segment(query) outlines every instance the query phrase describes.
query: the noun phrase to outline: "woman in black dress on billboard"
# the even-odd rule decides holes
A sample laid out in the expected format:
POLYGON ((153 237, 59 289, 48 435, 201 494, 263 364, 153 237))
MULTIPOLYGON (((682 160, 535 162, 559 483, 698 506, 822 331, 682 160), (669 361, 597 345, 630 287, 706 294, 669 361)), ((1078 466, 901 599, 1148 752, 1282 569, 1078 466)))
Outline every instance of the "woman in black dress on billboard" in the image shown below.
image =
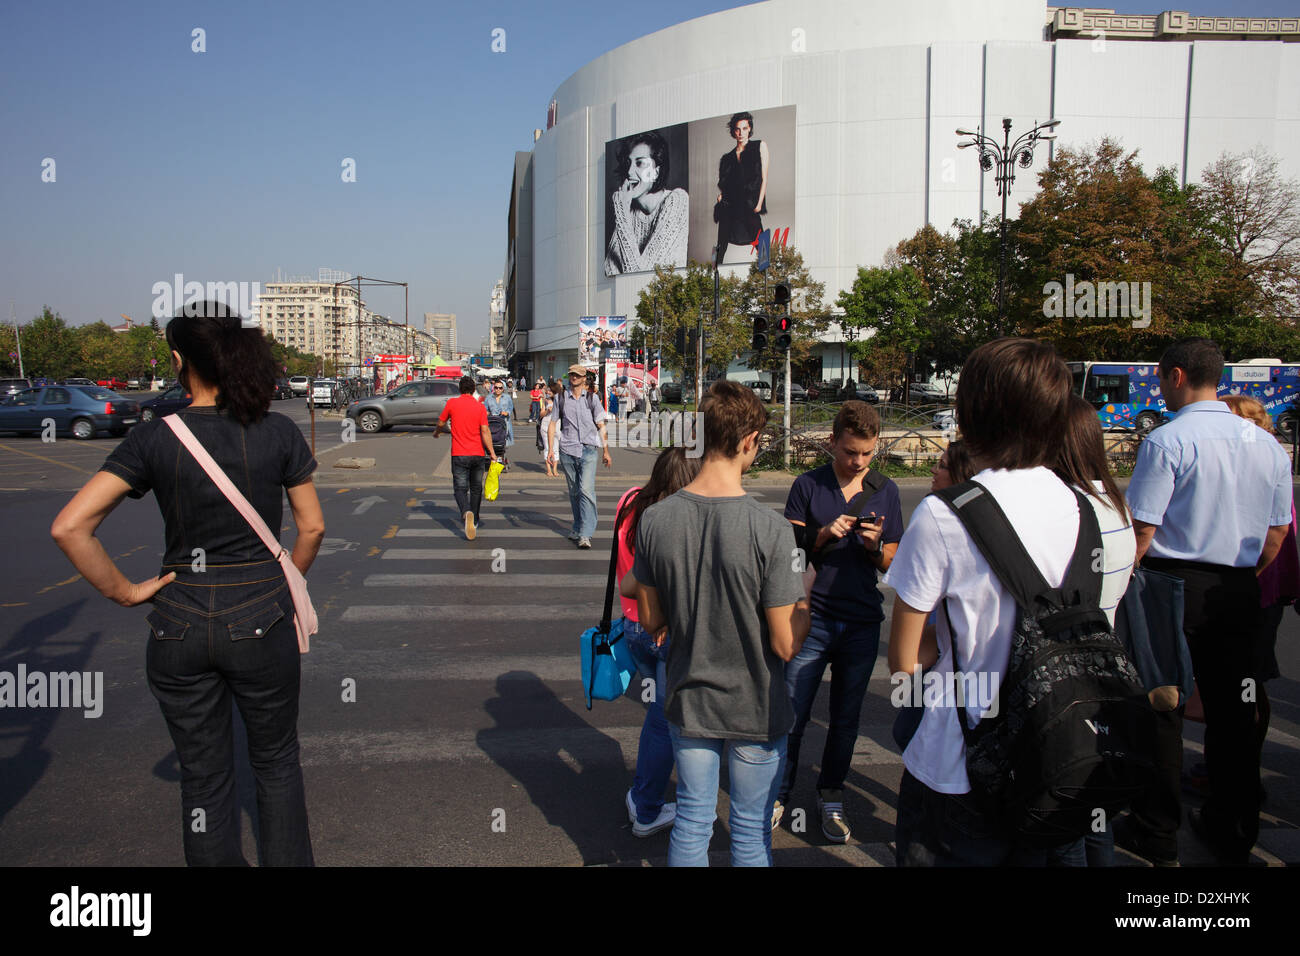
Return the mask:
POLYGON ((729 118, 728 127, 738 146, 722 156, 719 166, 719 191, 714 220, 718 223, 718 246, 723 259, 727 244, 750 245, 762 230, 761 215, 767 212, 765 203, 768 179, 769 157, 767 145, 760 140, 752 139, 753 117, 749 112, 740 112, 729 118))

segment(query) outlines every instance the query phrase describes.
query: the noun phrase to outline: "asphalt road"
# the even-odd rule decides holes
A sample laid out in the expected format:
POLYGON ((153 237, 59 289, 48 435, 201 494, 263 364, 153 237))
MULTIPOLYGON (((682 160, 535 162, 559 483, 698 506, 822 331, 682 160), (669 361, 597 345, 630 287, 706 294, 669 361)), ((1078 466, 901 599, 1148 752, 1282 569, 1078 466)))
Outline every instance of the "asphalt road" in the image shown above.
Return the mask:
MULTIPOLYGON (((578 678, 577 635, 600 618, 611 508, 645 458, 617 449, 615 475, 600 479, 601 525, 591 552, 578 552, 562 537, 570 518, 562 479, 545 479, 531 447, 531 428, 517 424, 517 461, 497 502, 484 504, 484 527, 474 543, 462 539, 444 466, 449 444, 417 428, 360 438, 332 451, 320 418, 317 445, 328 537, 309 579, 322 627, 303 663, 300 734, 316 857, 320 864, 660 864, 666 856, 667 834, 640 841, 632 836, 623 806, 644 710, 636 695, 586 711, 578 678), (344 453, 415 466, 426 481, 386 485, 325 464, 344 453), (355 682, 355 702, 344 701, 347 682, 355 682)), ((113 606, 82 581, 47 536, 50 521, 116 442, 41 441, 0 437, 0 490, 0 516, 8 541, 0 587, 0 670, 103 672, 103 716, 91 719, 71 709, 0 709, 0 865, 176 865, 182 863, 178 771, 169 736, 144 679, 145 610, 113 606)), ((828 690, 819 695, 791 808, 804 807, 810 826, 801 834, 784 827, 773 837, 777 863, 789 865, 889 865, 900 762, 890 735, 893 718, 883 645, 864 710, 845 799, 855 836, 844 848, 825 845, 815 821, 814 776, 824 738, 828 690)), ((1300 619, 1288 612, 1278 646, 1284 677, 1269 685, 1275 714, 1263 757, 1268 795, 1257 861, 1300 863, 1300 619)), ((152 499, 125 502, 101 527, 100 540, 133 580, 157 572, 163 524, 152 499)), ((240 767, 246 855, 255 860, 253 779, 246 765, 240 767)), ((763 504, 780 509, 786 485, 756 482, 752 491, 763 504)), ((1187 829, 1182 838, 1184 863, 1209 863, 1208 856, 1187 829)), ((715 863, 726 860, 725 796, 714 836, 715 863)), ((1200 759, 1200 725, 1188 724, 1185 763, 1200 759)), ((927 489, 916 482, 903 487, 904 515, 909 514, 927 489)), ((302 401, 276 405, 304 423, 302 401)))

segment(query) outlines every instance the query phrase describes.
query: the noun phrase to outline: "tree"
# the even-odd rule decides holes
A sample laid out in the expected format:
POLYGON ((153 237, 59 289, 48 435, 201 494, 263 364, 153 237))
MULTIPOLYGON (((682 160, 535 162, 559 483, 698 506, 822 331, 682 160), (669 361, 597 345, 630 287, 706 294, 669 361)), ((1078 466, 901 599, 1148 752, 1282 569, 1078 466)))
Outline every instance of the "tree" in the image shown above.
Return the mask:
MULTIPOLYGON (((725 318, 714 328, 712 320, 713 296, 713 277, 711 265, 691 259, 684 271, 663 265, 655 268, 655 277, 640 293, 635 314, 652 349, 657 310, 660 345, 666 366, 680 368, 684 373, 695 368, 695 354, 689 343, 697 330, 702 307, 705 314, 706 336, 709 346, 705 359, 706 365, 729 364, 734 337, 725 318), (677 348, 676 337, 680 330, 686 330, 688 347, 684 356, 677 348)), ((721 280, 721 301, 724 309, 733 296, 737 279, 726 277, 721 280)))
POLYGON ((1162 293, 1179 264, 1168 248, 1166 228, 1168 213, 1162 198, 1137 161, 1137 152, 1125 152, 1116 140, 1105 138, 1092 150, 1061 148, 1039 178, 1040 192, 1022 207, 1017 233, 1014 314, 1021 333, 1052 341, 1069 358, 1129 357, 1144 340, 1169 336, 1172 322, 1162 293), (1140 290, 1151 288, 1149 326, 1135 328, 1132 303, 1128 314, 1114 315, 1098 301, 1074 300, 1072 291, 1049 300, 1050 282, 1067 289, 1090 289, 1101 283, 1136 283, 1140 290))
MULTIPOLYGON (((861 338, 850 345, 851 353, 860 360, 870 359, 873 377, 886 376, 885 382, 895 381, 905 370, 908 356, 925 356, 933 343, 933 330, 925 321, 930 300, 920 274, 910 264, 889 268, 860 268, 851 288, 840 293, 836 301, 844 313, 842 325, 866 332, 874 329, 875 335, 861 338)), ((917 362, 918 367, 927 360, 921 357, 917 362)))
MULTIPOLYGON (((1013 331, 1015 326, 998 316, 997 296, 999 224, 996 219, 976 227, 968 220, 954 220, 955 235, 943 234, 928 224, 887 254, 884 262, 888 267, 910 266, 919 274, 928 298, 926 313, 920 320, 925 330, 925 343, 916 356, 918 367, 938 375, 947 375, 959 367, 967 354, 980 344, 1013 331)), ((895 358, 884 363, 884 368, 902 367, 895 358)), ((1009 242, 1014 242, 1015 228, 1009 225, 1009 242)))
POLYGON ((1258 307, 1272 316, 1297 316, 1300 312, 1300 183, 1280 177, 1277 158, 1259 146, 1245 154, 1224 153, 1202 172, 1202 187, 1193 194, 1193 206, 1204 215, 1211 236, 1231 262, 1236 272, 1259 291, 1258 307))
POLYGON ((49 377, 59 379, 82 374, 77 366, 80 359, 77 338, 62 317, 45 305, 41 315, 22 328, 22 342, 24 366, 29 377, 49 377))

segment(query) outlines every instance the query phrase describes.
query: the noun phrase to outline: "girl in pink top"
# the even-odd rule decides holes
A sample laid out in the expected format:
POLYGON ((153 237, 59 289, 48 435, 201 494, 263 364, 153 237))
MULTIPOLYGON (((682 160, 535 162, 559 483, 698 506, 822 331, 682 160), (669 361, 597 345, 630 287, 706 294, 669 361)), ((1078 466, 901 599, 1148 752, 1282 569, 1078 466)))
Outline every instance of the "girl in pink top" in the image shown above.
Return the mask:
POLYGON ((641 673, 654 681, 654 698, 647 711, 640 737, 635 781, 625 800, 634 835, 645 838, 671 827, 675 818, 675 803, 665 803, 663 798, 673 767, 673 749, 663 708, 663 689, 666 685, 665 666, 670 646, 667 634, 659 644, 638 623, 635 579, 632 575, 637 524, 646 509, 689 484, 698 474, 701 458, 687 458, 683 448, 674 447, 665 450, 658 456, 647 484, 642 488, 630 488, 619 501, 615 515, 620 516, 616 568, 624 617, 624 637, 641 673))

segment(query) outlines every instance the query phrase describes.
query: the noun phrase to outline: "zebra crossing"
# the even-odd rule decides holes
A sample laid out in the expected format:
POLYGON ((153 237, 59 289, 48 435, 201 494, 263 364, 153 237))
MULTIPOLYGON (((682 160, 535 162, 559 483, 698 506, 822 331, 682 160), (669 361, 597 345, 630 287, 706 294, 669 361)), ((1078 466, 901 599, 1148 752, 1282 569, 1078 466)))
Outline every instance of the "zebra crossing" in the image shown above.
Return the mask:
MULTIPOLYGON (((604 480, 597 489, 599 521, 591 550, 579 550, 565 537, 573 520, 564 482, 522 478, 505 481, 497 502, 483 502, 476 539, 468 542, 449 487, 418 489, 403 500, 386 501, 366 511, 367 538, 329 558, 347 579, 339 600, 331 598, 304 668, 304 686, 331 688, 351 678, 370 709, 350 712, 328 701, 328 714, 348 713, 349 719, 310 720, 311 704, 305 699, 301 759, 308 774, 341 772, 361 765, 378 780, 416 777, 448 803, 459 835, 393 848, 399 859, 330 854, 337 862, 587 864, 663 863, 667 853, 667 836, 638 840, 632 836, 621 798, 632 780, 645 705, 635 682, 626 698, 585 709, 577 653, 578 635, 602 616, 614 508, 626 487, 604 480), (503 811, 505 832, 489 829, 484 808, 503 811)), ((828 847, 818 831, 813 784, 824 738, 826 690, 805 736, 801 775, 794 802, 805 806, 804 832, 791 834, 788 823, 773 838, 777 862, 887 865, 900 760, 888 740, 893 718, 882 661, 857 746, 849 786, 856 834, 848 847, 828 847)), ((725 796, 713 845, 718 861, 727 860, 725 796)), ((754 493, 761 504, 781 512, 786 489, 773 487, 754 493)))

